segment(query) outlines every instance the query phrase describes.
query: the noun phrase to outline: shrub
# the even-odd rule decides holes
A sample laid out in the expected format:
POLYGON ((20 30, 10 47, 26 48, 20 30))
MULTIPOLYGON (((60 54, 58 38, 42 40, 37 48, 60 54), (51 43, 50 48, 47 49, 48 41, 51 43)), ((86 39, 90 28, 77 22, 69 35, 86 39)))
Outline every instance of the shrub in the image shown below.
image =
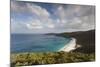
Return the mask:
POLYGON ((95 59, 95 54, 94 53, 90 54, 86 54, 75 52, 68 52, 70 53, 64 52, 47 52, 43 53, 23 53, 11 54, 11 65, 14 66, 12 65, 16 66, 29 65, 36 65, 47 64, 51 64, 66 63, 77 62, 81 62, 94 61, 95 59))

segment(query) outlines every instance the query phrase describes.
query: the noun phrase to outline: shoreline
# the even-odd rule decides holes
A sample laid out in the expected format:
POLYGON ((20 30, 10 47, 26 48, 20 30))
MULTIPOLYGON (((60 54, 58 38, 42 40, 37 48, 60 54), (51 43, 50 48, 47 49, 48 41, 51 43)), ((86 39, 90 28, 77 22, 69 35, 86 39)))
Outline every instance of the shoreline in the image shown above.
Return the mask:
POLYGON ((76 43, 76 39, 74 38, 72 38, 70 42, 60 49, 57 51, 60 51, 69 52, 77 48, 76 46, 77 44, 76 43))

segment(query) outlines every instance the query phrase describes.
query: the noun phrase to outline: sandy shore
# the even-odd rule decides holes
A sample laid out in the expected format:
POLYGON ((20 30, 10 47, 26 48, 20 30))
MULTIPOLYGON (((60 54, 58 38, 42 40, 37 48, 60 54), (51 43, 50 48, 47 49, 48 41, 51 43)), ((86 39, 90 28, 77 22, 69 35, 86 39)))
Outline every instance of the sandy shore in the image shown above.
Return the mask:
POLYGON ((76 49, 76 39, 75 38, 71 38, 73 39, 67 44, 58 51, 63 51, 68 52, 72 50, 76 49))
POLYGON ((76 39, 76 49, 72 51, 75 52, 85 53, 88 54, 95 53, 95 30, 90 30, 88 31, 81 31, 68 33, 67 32, 60 34, 59 35, 59 36, 66 37, 71 37, 76 39))

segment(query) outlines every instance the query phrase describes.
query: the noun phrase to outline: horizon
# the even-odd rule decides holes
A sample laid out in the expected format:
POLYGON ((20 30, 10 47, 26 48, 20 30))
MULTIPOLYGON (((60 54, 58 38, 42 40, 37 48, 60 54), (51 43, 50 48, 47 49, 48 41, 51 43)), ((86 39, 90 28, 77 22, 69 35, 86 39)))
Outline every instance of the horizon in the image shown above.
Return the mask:
POLYGON ((35 34, 36 35, 41 34, 45 35, 46 34, 59 34, 66 33, 70 33, 81 32, 86 32, 91 31, 95 31, 95 29, 91 29, 93 30, 81 31, 76 31, 70 32, 66 32, 54 33, 10 33, 13 34, 35 34))

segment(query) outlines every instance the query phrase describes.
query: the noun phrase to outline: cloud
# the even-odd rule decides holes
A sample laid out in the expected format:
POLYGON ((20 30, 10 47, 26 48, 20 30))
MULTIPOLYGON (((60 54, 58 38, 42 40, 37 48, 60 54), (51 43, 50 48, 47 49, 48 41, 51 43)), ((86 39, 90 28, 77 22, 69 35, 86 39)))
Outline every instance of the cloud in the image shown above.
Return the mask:
POLYGON ((54 25, 52 19, 50 18, 50 13, 46 9, 34 4, 30 4, 30 3, 24 3, 24 5, 22 5, 23 3, 20 2, 15 2, 15 1, 13 1, 11 2, 11 11, 19 14, 23 14, 23 13, 26 14, 27 12, 28 14, 34 15, 34 17, 31 17, 31 19, 28 21, 28 23, 26 24, 27 28, 32 28, 32 29, 42 29, 43 28, 43 26, 45 27, 48 27, 48 28, 54 28, 54 25), (40 23, 43 23, 43 24, 40 23), (34 18, 34 17, 36 17, 34 18), (30 22, 32 22, 30 23, 30 22), (44 25, 42 26, 42 25, 44 25), (38 19, 37 19, 38 18, 38 19), (40 24, 41 24, 41 25, 40 24), (33 27, 32 27, 33 26, 33 27))
POLYGON ((33 20, 32 22, 28 23, 26 23, 27 28, 30 29, 42 29, 43 27, 40 21, 38 20, 33 20))
POLYGON ((20 22, 18 22, 12 19, 11 22, 11 33, 21 33, 26 31, 24 30, 27 30, 26 26, 24 26, 26 25, 20 22))
POLYGON ((95 13, 95 7, 93 6, 89 6, 83 5, 85 6, 81 5, 69 5, 65 6, 59 5, 58 9, 57 7, 57 12, 55 12, 55 15, 57 15, 59 20, 59 22, 63 23, 63 20, 65 24, 62 26, 67 28, 66 32, 68 29, 74 29, 70 31, 73 31, 75 29, 82 31, 85 29, 86 30, 94 29, 95 27, 95 17, 94 19, 95 13))
POLYGON ((47 24, 46 26, 49 28, 55 28, 55 25, 53 24, 47 24))
POLYGON ((46 9, 42 8, 39 6, 32 4, 26 4, 28 9, 29 9, 29 11, 33 13, 34 15, 35 13, 38 17, 42 18, 40 17, 48 18, 50 15, 46 9))
POLYGON ((11 21, 12 23, 11 28, 14 29, 12 30, 17 32, 19 31, 21 31, 19 32, 24 31, 32 33, 37 32, 38 29, 38 33, 39 33, 43 32, 41 33, 49 32, 47 33, 54 32, 67 32, 71 31, 69 32, 76 31, 83 31, 90 30, 95 28, 95 8, 94 6, 78 5, 66 5, 58 4, 56 7, 55 4, 52 4, 53 8, 50 8, 47 6, 44 7, 40 5, 38 5, 38 3, 21 2, 17 1, 11 1, 11 21), (50 10, 54 10, 53 11, 51 14, 50 10), (50 9, 47 9, 48 8, 50 9))
POLYGON ((38 25, 30 24, 26 24, 26 26, 30 29, 42 29, 43 27, 44 26, 38 25))
POLYGON ((24 13, 29 13, 37 16, 41 18, 42 17, 46 18, 47 16, 47 19, 50 15, 47 10, 41 7, 34 4, 21 2, 17 1, 11 1, 11 11, 17 13, 21 13, 19 14, 24 13))
POLYGON ((54 28, 56 26, 50 22, 48 22, 44 24, 40 23, 42 22, 37 19, 34 20, 30 20, 32 21, 28 23, 26 23, 27 28, 30 29, 37 29, 50 28, 54 28))

